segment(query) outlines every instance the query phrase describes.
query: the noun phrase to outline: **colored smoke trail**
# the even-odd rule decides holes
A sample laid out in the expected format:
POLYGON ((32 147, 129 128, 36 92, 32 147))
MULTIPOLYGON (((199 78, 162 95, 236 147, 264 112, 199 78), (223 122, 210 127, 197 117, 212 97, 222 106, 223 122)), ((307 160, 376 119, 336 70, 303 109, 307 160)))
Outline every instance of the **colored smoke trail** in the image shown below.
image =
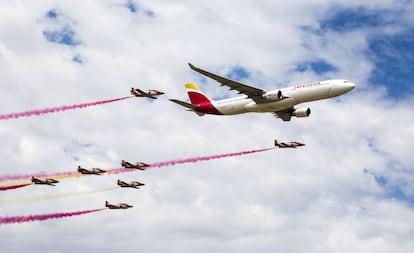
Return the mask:
POLYGON ((99 208, 101 209, 96 209, 80 211, 72 212, 58 213, 46 214, 34 215, 22 216, 18 216, 0 217, 0 225, 5 224, 18 223, 29 222, 38 221, 42 221, 52 219, 56 219, 74 216, 77 216, 91 213, 101 211, 107 209, 105 208, 99 208))
MULTIPOLYGON (((151 168, 156 168, 168 166, 173 166, 177 164, 193 163, 202 161, 206 161, 214 159, 219 159, 228 157, 239 156, 256 153, 272 150, 275 148, 273 147, 270 148, 260 149, 245 151, 230 153, 206 156, 202 156, 184 159, 180 159, 161 162, 154 163, 147 167, 148 169, 151 168)), ((132 172, 137 170, 135 169, 129 169, 123 168, 121 169, 117 169, 109 171, 108 170, 108 174, 117 174, 127 172, 132 172)))
POLYGON ((150 168, 155 167, 157 168, 167 166, 172 166, 177 164, 192 163, 202 161, 206 161, 214 159, 219 159, 228 157, 239 156, 255 153, 271 150, 275 149, 273 147, 271 148, 262 149, 246 151, 231 153, 207 156, 203 156, 192 158, 183 159, 175 160, 168 161, 155 163, 150 165, 150 168))
POLYGON ((0 177, 0 182, 6 181, 19 180, 31 180, 29 179, 33 176, 39 178, 52 177, 56 179, 60 179, 68 177, 74 177, 81 176, 79 175, 81 174, 76 171, 72 171, 68 172, 60 172, 50 173, 42 172, 31 174, 10 175, 8 175, 0 177))
MULTIPOLYGON (((173 160, 161 162, 157 162, 150 165, 147 169, 154 168, 169 166, 173 166, 177 164, 193 163, 202 161, 206 161, 214 159, 219 159, 228 157, 239 156, 256 153, 267 151, 275 149, 275 146, 270 148, 260 149, 253 150, 222 154, 206 156, 202 156, 191 158, 173 160)), ((85 176, 76 171, 71 171, 69 172, 65 172, 47 173, 43 172, 34 174, 12 175, 8 175, 0 177, 0 182, 7 181, 18 180, 22 180, 24 179, 29 180, 31 176, 43 178, 47 177, 51 177, 55 179, 60 179, 76 177, 85 176)), ((135 169, 120 168, 114 169, 107 170, 107 172, 103 174, 116 174, 128 172, 133 172, 138 170, 135 169)))
POLYGON ((13 185, 7 186, 0 186, 0 191, 12 190, 15 189, 23 187, 30 185, 32 184, 30 183, 26 184, 13 185))
POLYGON ((49 195, 37 196, 24 198, 20 199, 16 199, 2 200, 0 201, 0 205, 8 204, 23 203, 33 202, 37 201, 46 200, 69 197, 85 195, 89 194, 96 193, 113 190, 118 188, 120 187, 109 187, 111 188, 106 188, 94 190, 78 192, 69 193, 65 193, 49 195))
POLYGON ((0 120, 5 120, 14 119, 22 117, 27 117, 35 115, 38 116, 49 113, 54 113, 62 111, 77 109, 93 106, 105 104, 127 99, 132 97, 130 96, 127 97, 125 97, 107 100, 85 103, 80 104, 68 105, 57 107, 42 109, 28 111, 15 113, 6 114, 0 115, 0 120))

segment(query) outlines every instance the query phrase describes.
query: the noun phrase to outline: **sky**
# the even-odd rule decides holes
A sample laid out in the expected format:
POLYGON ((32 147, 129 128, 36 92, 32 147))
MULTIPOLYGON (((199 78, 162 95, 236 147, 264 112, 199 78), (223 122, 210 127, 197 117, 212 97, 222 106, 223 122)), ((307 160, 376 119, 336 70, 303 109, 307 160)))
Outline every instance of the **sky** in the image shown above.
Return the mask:
POLYGON ((0 217, 97 209, 103 207, 105 201, 130 203, 135 207, 127 210, 107 210, 82 216, 27 223, 0 225, 0 246, 6 252, 115 252, 276 252, 414 252, 414 160, 410 147, 414 140, 413 84, 414 24, 412 0, 346 1, 342 0, 280 1, 162 1, 104 0, 20 1, 2 0, 0 7, 0 114, 97 101, 128 96, 131 87, 159 89, 167 93, 155 100, 132 98, 114 103, 82 109, 3 121, 0 125, 0 176, 41 172, 73 171, 80 165, 85 167, 118 168, 121 160, 155 162, 272 147, 273 140, 305 142, 306 146, 300 149, 276 150, 242 156, 159 168, 123 174, 65 179, 55 187, 30 186, 0 193, 0 217), (311 116, 284 122, 268 114, 245 114, 233 116, 198 116, 169 101, 170 98, 187 99, 183 84, 193 82, 213 100, 238 95, 188 68, 189 62, 201 68, 265 90, 277 89, 296 84, 329 79, 349 79, 358 85, 355 89, 340 97, 298 105, 312 108, 311 116), (138 180, 146 184, 141 190, 112 188, 118 178, 127 181, 138 180), (89 195, 79 193, 102 190, 89 195), (66 197, 54 198, 49 196, 60 194, 66 197))

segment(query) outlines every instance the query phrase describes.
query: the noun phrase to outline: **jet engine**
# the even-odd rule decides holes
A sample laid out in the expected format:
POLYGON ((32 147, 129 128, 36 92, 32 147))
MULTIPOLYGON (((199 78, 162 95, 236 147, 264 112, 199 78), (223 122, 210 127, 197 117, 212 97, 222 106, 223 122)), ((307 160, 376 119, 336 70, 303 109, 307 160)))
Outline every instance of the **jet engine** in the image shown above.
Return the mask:
POLYGON ((282 91, 280 90, 273 90, 275 91, 270 91, 265 93, 264 95, 263 93, 263 98, 265 98, 267 100, 274 101, 281 100, 283 97, 282 91))
POLYGON ((296 109, 292 112, 292 116, 301 117, 308 117, 310 115, 311 111, 311 109, 309 108, 298 108, 300 109, 296 109))

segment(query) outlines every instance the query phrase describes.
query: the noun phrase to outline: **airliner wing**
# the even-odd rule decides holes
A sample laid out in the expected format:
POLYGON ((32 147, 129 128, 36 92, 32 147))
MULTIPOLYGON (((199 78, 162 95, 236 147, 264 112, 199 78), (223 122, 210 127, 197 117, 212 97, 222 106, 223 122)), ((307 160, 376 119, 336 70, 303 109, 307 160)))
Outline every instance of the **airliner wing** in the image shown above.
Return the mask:
POLYGON ((290 121, 292 116, 292 111, 294 110, 293 106, 292 108, 290 108, 280 111, 274 112, 273 115, 277 118, 279 118, 283 120, 284 121, 290 121))
POLYGON ((215 80, 220 83, 221 83, 222 86, 227 86, 232 90, 237 90, 240 94, 244 94, 246 95, 257 103, 262 103, 267 101, 264 97, 263 99, 263 95, 265 92, 261 89, 260 89, 243 84, 223 77, 217 75, 196 67, 190 63, 188 63, 191 69, 201 74, 211 78, 215 80))

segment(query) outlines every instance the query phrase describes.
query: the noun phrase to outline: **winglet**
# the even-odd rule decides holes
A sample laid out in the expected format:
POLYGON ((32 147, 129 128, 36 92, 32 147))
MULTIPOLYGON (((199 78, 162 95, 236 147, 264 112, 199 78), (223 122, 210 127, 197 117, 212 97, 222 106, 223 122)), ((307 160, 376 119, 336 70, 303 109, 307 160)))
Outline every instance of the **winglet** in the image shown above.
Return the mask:
POLYGON ((188 63, 189 67, 194 70, 197 69, 195 66, 190 63, 188 63))

